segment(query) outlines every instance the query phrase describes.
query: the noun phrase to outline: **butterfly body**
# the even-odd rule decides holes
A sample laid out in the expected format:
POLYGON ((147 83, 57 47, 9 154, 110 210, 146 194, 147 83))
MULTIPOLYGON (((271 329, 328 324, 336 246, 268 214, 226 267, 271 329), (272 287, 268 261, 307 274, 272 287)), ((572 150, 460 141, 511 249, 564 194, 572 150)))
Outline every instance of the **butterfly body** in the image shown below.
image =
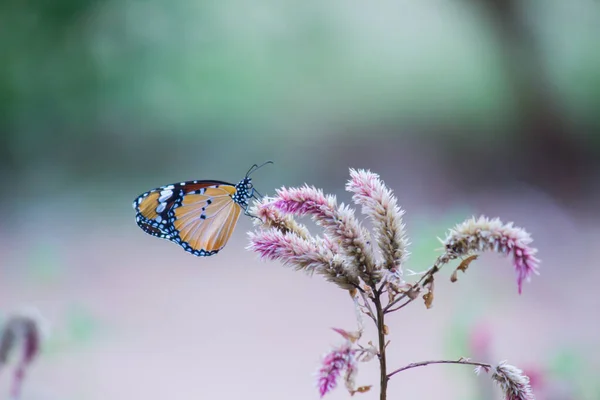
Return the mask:
POLYGON ((196 256, 204 257, 216 254, 223 248, 229 239, 235 227, 242 212, 247 213, 249 199, 255 195, 251 179, 247 176, 252 170, 237 184, 214 180, 196 180, 167 185, 143 193, 134 200, 133 207, 136 212, 136 221, 139 227, 149 235, 168 240, 179 245, 187 251, 196 256))

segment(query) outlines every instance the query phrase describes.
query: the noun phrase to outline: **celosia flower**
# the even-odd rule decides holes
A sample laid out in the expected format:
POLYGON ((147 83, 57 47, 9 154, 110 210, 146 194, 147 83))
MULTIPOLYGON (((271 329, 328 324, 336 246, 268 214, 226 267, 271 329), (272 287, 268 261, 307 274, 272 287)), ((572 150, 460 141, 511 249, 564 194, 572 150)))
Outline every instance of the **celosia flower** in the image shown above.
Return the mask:
POLYGON ((353 193, 353 199, 356 204, 362 206, 362 212, 369 217, 373 224, 375 232, 375 240, 378 244, 384 259, 384 268, 402 273, 401 267, 408 255, 406 248, 408 244, 404 225, 402 219, 404 212, 397 205, 397 200, 390 189, 386 187, 377 174, 367 171, 350 169, 350 178, 345 189, 353 193))
POLYGON ((365 281, 370 282, 379 280, 379 276, 375 272, 376 266, 372 249, 369 244, 369 234, 357 221, 352 210, 344 205, 338 206, 334 196, 325 196, 322 191, 313 187, 305 186, 301 188, 282 188, 277 191, 277 196, 271 204, 280 211, 298 216, 311 215, 317 224, 324 228, 326 236, 333 242, 338 242, 340 250, 343 254, 348 267, 355 268, 365 281))
POLYGON ((264 228, 273 228, 278 230, 283 233, 292 232, 304 239, 309 239, 310 235, 305 226, 296 222, 292 216, 283 214, 270 204, 272 199, 265 197, 260 201, 255 203, 248 213, 258 218, 255 220, 255 224, 260 225, 264 228))
POLYGON ((504 361, 499 364, 495 369, 492 375, 492 379, 499 385, 503 392, 506 400, 534 400, 535 397, 530 386, 529 378, 518 368, 508 364, 504 361))
POLYGON ((291 265, 300 270, 315 271, 323 275, 328 279, 344 289, 351 289, 359 285, 359 281, 353 271, 345 268, 341 260, 331 252, 326 242, 310 238, 304 239, 293 233, 286 233, 273 229, 249 232, 250 242, 248 249, 259 253, 261 257, 280 261, 285 265, 291 265))
POLYGON ((440 257, 440 262, 444 263, 461 256, 468 256, 474 253, 486 251, 493 251, 507 256, 512 255, 517 276, 518 292, 522 293, 522 284, 525 280, 529 281, 532 274, 538 274, 539 261, 535 256, 538 250, 529 246, 532 240, 529 234, 521 228, 514 227, 512 223, 504 224, 498 219, 490 219, 482 216, 478 219, 472 218, 458 225, 450 231, 443 243, 447 252, 440 257))
POLYGON ((337 382, 342 373, 345 372, 345 379, 348 390, 354 390, 354 380, 357 369, 357 361, 355 355, 355 350, 353 350, 349 341, 340 346, 335 348, 325 355, 320 369, 317 374, 317 385, 319 389, 319 393, 322 397, 337 387, 337 382))

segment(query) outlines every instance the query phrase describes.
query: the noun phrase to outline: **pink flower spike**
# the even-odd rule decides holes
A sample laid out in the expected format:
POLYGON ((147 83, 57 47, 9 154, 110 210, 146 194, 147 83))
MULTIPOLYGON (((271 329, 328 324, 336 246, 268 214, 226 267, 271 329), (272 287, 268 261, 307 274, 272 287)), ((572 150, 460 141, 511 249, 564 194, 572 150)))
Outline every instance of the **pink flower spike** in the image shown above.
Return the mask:
POLYGON ((306 185, 300 188, 284 188, 277 190, 277 196, 272 204, 276 208, 283 212, 300 216, 309 214, 314 215, 317 220, 329 219, 333 219, 336 211, 337 206, 336 201, 334 196, 324 196, 322 190, 306 185))
POLYGON ((284 263, 293 265, 298 269, 312 270, 317 268, 327 266, 333 257, 332 253, 325 253, 321 251, 315 242, 304 239, 294 234, 285 233, 275 230, 267 230, 256 232, 249 232, 250 242, 248 249, 259 253, 262 258, 267 258, 273 260, 278 260, 284 263))
POLYGON ((397 200, 393 193, 384 183, 378 175, 369 171, 350 169, 350 179, 346 185, 346 190, 353 193, 353 201, 362 207, 362 213, 368 216, 373 223, 375 235, 375 241, 379 246, 384 259, 385 269, 402 272, 401 268, 403 263, 407 258, 409 254, 407 250, 408 242, 402 217, 405 212, 397 204, 397 200))
POLYGON ((443 242, 445 246, 446 252, 440 259, 443 263, 452 259, 486 251, 493 251, 506 256, 511 255, 513 259, 513 263, 517 276, 518 293, 521 294, 523 281, 530 281, 532 274, 539 274, 538 270, 540 261, 535 255, 538 250, 528 245, 532 242, 531 236, 522 228, 514 227, 512 223, 504 224, 497 218, 492 220, 483 216, 478 219, 472 218, 458 225, 450 231, 447 237, 443 242))
POLYGON ((255 232, 249 232, 250 243, 247 249, 256 252, 263 258, 280 261, 285 265, 290 265, 299 270, 304 270, 308 272, 318 272, 341 288, 348 290, 352 289, 359 285, 359 281, 355 274, 345 268, 340 259, 334 255, 326 243, 321 240, 305 239, 293 233, 284 233, 275 229, 268 229, 255 232))
POLYGON ((324 356, 321 367, 318 372, 318 378, 317 382, 319 391, 321 397, 328 393, 336 387, 338 379, 344 371, 349 371, 353 375, 357 367, 354 352, 351 348, 349 342, 344 343, 341 347, 335 348, 324 356))

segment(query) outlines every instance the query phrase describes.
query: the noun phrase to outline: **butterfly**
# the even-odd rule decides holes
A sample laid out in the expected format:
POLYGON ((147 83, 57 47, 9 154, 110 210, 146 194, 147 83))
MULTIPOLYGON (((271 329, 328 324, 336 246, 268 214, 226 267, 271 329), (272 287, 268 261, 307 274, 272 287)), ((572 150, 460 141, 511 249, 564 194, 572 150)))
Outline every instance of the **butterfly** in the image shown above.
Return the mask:
POLYGON ((147 234, 170 241, 179 245, 188 252, 196 256, 203 257, 215 255, 226 245, 232 234, 242 212, 248 216, 249 199, 262 195, 253 188, 250 174, 265 165, 272 164, 271 160, 260 165, 254 164, 239 183, 234 184, 216 180, 194 180, 162 186, 139 195, 133 202, 133 207, 136 212, 136 223, 147 234))

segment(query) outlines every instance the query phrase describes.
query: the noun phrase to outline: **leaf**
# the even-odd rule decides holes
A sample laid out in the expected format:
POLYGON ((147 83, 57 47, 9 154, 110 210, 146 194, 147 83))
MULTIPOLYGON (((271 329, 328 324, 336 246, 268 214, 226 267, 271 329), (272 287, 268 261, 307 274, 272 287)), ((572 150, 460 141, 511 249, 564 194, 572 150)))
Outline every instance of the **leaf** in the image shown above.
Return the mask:
POLYGON ((425 294, 424 293, 423 298, 427 309, 430 309, 432 306, 433 299, 434 297, 433 292, 429 292, 425 294))
POLYGON ((355 393, 365 393, 369 391, 372 387, 372 385, 368 385, 364 386, 361 386, 359 387, 355 390, 351 392, 351 396, 354 396, 355 393))
POLYGON ((423 295, 423 298, 425 302, 426 308, 429 309, 432 307, 432 303, 434 298, 433 292, 434 288, 434 280, 433 275, 429 277, 425 280, 424 286, 427 288, 428 292, 423 295))
POLYGON ((478 258, 478 254, 474 254, 462 260, 458 267, 455 270, 452 274, 450 279, 453 283, 457 281, 458 279, 457 275, 458 271, 463 271, 461 272, 465 273, 469 266, 471 262, 472 262, 478 258))
POLYGON ((351 342, 354 343, 361 337, 361 332, 351 332, 338 328, 332 328, 332 330, 333 330, 341 335, 346 339, 351 342))

